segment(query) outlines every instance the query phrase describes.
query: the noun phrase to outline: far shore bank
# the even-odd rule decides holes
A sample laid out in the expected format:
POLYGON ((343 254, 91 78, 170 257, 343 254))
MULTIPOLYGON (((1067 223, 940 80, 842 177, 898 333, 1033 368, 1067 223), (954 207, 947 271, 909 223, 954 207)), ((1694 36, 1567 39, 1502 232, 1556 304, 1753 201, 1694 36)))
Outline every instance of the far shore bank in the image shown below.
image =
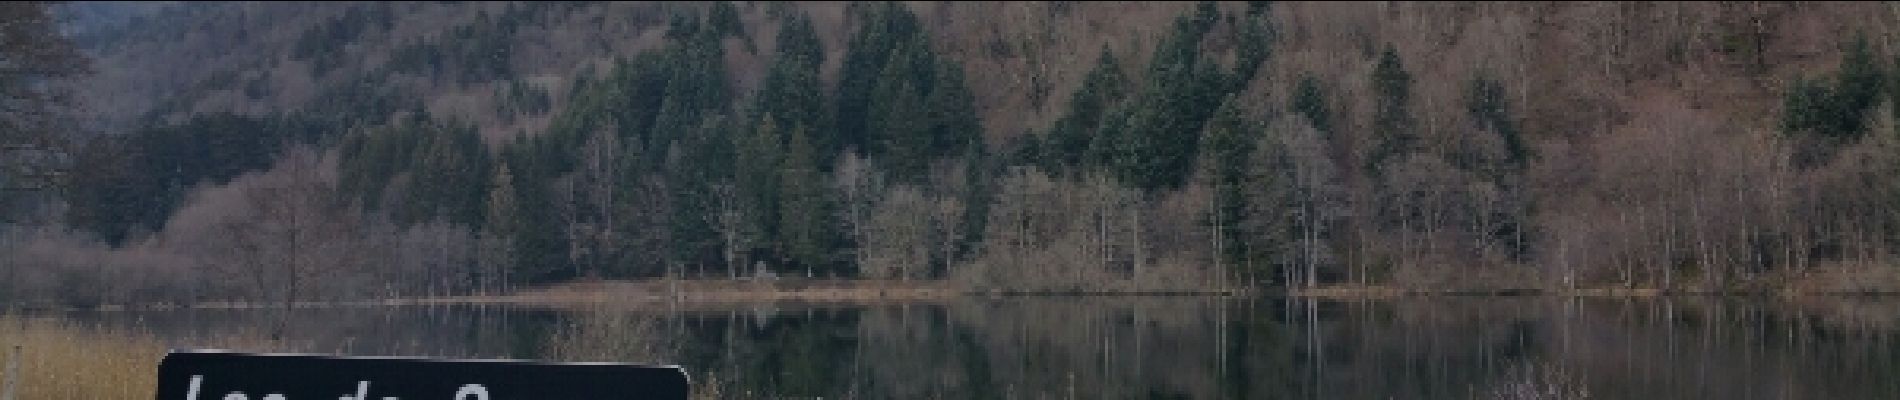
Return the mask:
MULTIPOLYGON (((942 303, 959 299, 993 299, 1045 297, 1283 297, 1334 300, 1371 300, 1430 297, 1540 297, 1641 298, 1723 296, 1800 298, 1900 296, 1900 288, 1804 289, 1773 287, 1706 289, 1627 287, 1535 288, 1414 288, 1380 285, 1333 284, 1307 288, 1209 288, 1162 290, 1066 290, 1044 291, 1001 290, 973 290, 947 280, 865 280, 835 279, 756 281, 717 279, 569 282, 525 289, 512 294, 415 297, 346 301, 301 301, 293 308, 453 305, 509 305, 565 308, 604 304, 663 304, 694 309, 758 304, 862 305, 942 303)), ((271 302, 219 302, 193 304, 109 305, 85 308, 47 307, 24 307, 39 310, 88 310, 107 311, 194 308, 199 309, 259 309, 280 308, 283 304, 271 302)))

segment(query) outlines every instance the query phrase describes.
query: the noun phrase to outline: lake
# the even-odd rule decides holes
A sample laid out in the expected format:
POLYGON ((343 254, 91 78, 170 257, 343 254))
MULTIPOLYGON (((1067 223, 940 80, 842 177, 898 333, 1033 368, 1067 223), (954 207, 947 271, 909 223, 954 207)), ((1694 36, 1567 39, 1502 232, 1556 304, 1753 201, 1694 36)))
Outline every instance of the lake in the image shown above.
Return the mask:
MULTIPOLYGON (((516 306, 400 306, 294 310, 285 337, 303 351, 350 354, 491 358, 557 358, 682 364, 696 380, 715 375, 727 390, 784 397, 867 398, 1068 398, 1479 399, 1513 385, 1565 386, 1603 399, 1900 399, 1900 299, 1862 298, 1762 299, 1713 297, 1642 299, 1530 297, 1443 297, 1337 301, 1273 298, 1153 297, 964 298, 943 304, 856 306, 773 305, 580 311, 516 306)), ((258 331, 276 319, 274 310, 185 310, 69 313, 66 318, 108 326, 134 326, 154 333, 179 347, 194 347, 199 338, 258 331)))

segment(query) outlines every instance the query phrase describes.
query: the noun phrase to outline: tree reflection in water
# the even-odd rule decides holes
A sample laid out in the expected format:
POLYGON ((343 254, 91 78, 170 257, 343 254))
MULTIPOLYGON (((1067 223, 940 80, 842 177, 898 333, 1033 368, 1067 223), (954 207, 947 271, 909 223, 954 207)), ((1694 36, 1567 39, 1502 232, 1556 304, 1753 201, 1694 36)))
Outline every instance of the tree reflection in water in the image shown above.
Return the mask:
MULTIPOLYGON (((1900 299, 1844 298, 1781 300, 1699 297, 1668 299, 1573 299, 1534 297, 1466 297, 1339 301, 1296 301, 1279 298, 1225 299, 1198 297, 1038 297, 958 300, 945 304, 811 307, 801 306, 696 308, 634 307, 605 310, 563 310, 486 306, 299 309, 288 332, 318 349, 348 354, 502 358, 582 358, 685 365, 695 377, 716 373, 733 396, 860 398, 1384 398, 1447 399, 1495 398, 1497 393, 1530 384, 1558 382, 1597 398, 1900 398, 1900 299)), ((69 314, 69 318, 140 327, 173 338, 209 337, 270 323, 269 313, 243 310, 176 310, 69 314)))

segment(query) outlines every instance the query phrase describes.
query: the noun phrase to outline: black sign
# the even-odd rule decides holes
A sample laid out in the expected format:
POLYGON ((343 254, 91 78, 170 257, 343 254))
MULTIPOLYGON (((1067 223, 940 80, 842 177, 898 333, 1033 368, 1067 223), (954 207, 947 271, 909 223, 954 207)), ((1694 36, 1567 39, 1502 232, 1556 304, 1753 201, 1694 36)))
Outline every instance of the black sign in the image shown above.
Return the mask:
POLYGON ((314 355, 237 353, 217 351, 173 351, 160 363, 156 400, 508 400, 687 399, 689 387, 684 370, 676 366, 655 366, 612 363, 556 363, 509 360, 458 360, 388 357, 339 357, 314 355))

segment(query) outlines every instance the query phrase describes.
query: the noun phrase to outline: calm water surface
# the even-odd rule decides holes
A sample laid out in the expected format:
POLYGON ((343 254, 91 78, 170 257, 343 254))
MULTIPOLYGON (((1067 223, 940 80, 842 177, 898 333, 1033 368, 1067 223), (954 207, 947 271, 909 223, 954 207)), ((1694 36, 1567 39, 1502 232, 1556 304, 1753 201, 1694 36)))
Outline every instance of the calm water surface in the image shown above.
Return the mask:
MULTIPOLYGON (((549 357, 549 343, 575 337, 600 345, 642 344, 670 353, 669 360, 613 360, 683 364, 696 379, 712 373, 737 390, 791 397, 862 398, 1067 398, 1470 399, 1523 378, 1526 367, 1560 370, 1597 399, 1900 399, 1900 299, 1769 300, 1701 298, 1647 300, 1526 298, 1425 298, 1367 301, 1293 301, 1277 298, 1092 298, 968 299, 945 305, 826 307, 776 305, 676 311, 663 308, 612 313, 497 306, 433 306, 313 309, 294 312, 287 337, 309 351, 349 354, 531 359, 549 357), (636 338, 588 331, 641 332, 636 338), (641 329, 620 330, 630 322, 641 329)), ((252 309, 69 313, 68 318, 108 326, 136 326, 158 334, 177 347, 197 347, 202 338, 258 330, 274 318, 271 312, 252 309)))

